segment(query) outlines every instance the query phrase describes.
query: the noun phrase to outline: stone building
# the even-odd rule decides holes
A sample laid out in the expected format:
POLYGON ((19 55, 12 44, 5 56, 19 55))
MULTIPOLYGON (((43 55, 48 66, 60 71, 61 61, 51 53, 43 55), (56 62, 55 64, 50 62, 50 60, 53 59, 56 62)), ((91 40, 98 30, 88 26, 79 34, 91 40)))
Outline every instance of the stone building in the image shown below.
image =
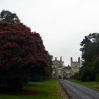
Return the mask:
POLYGON ((59 59, 58 61, 56 56, 54 61, 53 59, 53 63, 52 61, 53 65, 52 66, 52 78, 69 78, 74 75, 74 74, 79 72, 80 66, 80 58, 79 56, 78 61, 73 61, 73 59, 71 56, 71 66, 67 65, 69 66, 64 66, 64 61, 62 61, 62 57, 60 57, 60 61, 59 59))

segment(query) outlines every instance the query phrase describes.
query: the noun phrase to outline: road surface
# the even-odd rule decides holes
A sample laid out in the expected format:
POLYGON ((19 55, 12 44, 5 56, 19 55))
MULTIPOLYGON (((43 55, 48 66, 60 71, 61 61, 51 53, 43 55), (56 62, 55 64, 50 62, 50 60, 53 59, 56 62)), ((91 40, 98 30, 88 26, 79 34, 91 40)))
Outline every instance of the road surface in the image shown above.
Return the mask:
POLYGON ((59 82, 60 80, 60 82, 64 87, 71 97, 73 99, 99 99, 99 91, 86 87, 82 85, 77 84, 69 81, 60 79, 59 82))

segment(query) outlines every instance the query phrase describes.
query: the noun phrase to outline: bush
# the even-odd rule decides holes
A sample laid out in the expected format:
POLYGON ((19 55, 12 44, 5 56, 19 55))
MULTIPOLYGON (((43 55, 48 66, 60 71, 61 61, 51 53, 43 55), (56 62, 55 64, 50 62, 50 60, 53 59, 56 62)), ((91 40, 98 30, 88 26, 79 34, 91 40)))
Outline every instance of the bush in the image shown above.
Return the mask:
POLYGON ((98 83, 99 81, 99 72, 96 76, 96 79, 95 79, 98 83))
POLYGON ((47 53, 44 46, 41 38, 39 34, 35 32, 33 34, 30 29, 31 28, 29 28, 21 23, 17 23, 17 24, 4 21, 0 21, 0 85, 1 87, 6 86, 10 86, 14 88, 16 91, 16 89, 20 90, 22 87, 23 83, 27 83, 30 76, 33 72, 33 71, 37 66, 39 70, 37 70, 35 71, 39 73, 39 75, 44 75, 46 74, 47 64, 48 66, 47 59, 47 53))

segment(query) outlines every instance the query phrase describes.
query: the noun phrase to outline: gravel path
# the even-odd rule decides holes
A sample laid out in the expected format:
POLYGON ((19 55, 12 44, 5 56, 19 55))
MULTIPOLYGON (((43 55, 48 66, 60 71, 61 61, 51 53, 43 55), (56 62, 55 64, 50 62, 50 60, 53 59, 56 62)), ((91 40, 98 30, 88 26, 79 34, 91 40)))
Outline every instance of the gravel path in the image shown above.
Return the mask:
POLYGON ((58 83, 59 87, 61 96, 62 96, 62 99, 70 99, 67 93, 66 92, 66 91, 63 87, 59 81, 58 83))

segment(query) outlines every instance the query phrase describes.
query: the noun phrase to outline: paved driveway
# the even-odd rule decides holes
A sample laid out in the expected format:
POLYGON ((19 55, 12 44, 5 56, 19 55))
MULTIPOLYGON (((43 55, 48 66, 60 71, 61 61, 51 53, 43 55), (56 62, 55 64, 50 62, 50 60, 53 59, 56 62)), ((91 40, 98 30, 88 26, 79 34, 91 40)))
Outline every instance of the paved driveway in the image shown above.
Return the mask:
POLYGON ((99 91, 86 87, 82 85, 77 84, 69 81, 60 79, 61 80, 59 80, 66 90, 68 92, 72 98, 73 99, 99 99, 99 91))

